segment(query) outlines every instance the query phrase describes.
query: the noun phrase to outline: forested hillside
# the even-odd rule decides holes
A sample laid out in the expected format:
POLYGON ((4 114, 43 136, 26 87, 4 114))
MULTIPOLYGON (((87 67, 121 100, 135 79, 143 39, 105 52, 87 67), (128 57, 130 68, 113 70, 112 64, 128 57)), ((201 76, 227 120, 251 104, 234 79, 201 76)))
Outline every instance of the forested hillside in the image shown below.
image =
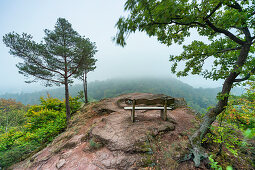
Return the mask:
MULTIPOLYGON (((98 81, 92 82, 88 84, 88 94, 90 100, 99 100, 103 98, 113 97, 122 94, 136 92, 143 92, 159 94, 158 93, 169 95, 175 97, 184 97, 188 104, 190 106, 197 111, 201 112, 201 113, 205 111, 208 106, 215 104, 216 100, 216 96, 220 89, 218 88, 195 88, 176 79, 172 78, 135 78, 131 79, 113 79, 102 81, 98 81)), ((12 98, 25 104, 36 104, 40 103, 40 96, 46 97, 49 93, 52 97, 56 97, 61 99, 64 98, 64 92, 63 88, 58 88, 54 89, 45 90, 31 93, 23 93, 15 94, 7 93, 9 94, 0 95, 0 98, 6 98, 4 99, 12 98)), ((70 92, 71 96, 77 96, 78 92, 82 90, 82 85, 75 85, 70 87, 70 92)), ((233 92, 234 94, 239 95, 242 93, 242 89, 234 89, 233 92)))

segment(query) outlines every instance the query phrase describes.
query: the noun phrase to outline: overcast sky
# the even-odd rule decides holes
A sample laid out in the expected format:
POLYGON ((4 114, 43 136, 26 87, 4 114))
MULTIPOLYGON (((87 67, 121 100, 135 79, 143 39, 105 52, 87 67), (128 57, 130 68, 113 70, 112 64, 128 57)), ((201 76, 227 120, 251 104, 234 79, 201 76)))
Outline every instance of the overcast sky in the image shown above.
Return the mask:
MULTIPOLYGON (((20 34, 23 32, 31 34, 37 42, 41 41, 44 34, 43 30, 48 29, 53 30, 58 17, 66 18, 71 23, 73 27, 79 34, 89 38, 96 43, 98 50, 95 57, 99 60, 96 64, 97 68, 94 72, 89 73, 88 77, 89 81, 102 80, 118 77, 147 76, 161 76, 176 77, 170 71, 171 64, 169 61, 169 54, 180 54, 182 50, 181 46, 175 45, 168 47, 160 43, 154 38, 149 38, 146 34, 137 32, 131 35, 127 41, 127 46, 123 48, 115 44, 112 40, 117 31, 114 26, 120 16, 124 15, 123 8, 125 1, 119 0, 42 0, 0 0, 0 39, 1 37, 0 46, 0 92, 10 91, 15 92, 26 89, 41 89, 46 88, 39 83, 35 84, 24 84, 25 78, 17 72, 18 70, 15 65, 21 60, 8 54, 9 49, 3 44, 2 39, 3 35, 13 31, 20 34)), ((200 77, 196 76, 187 76, 189 77, 178 79, 195 87, 216 87, 222 84, 218 82, 207 81, 200 77)), ((186 42, 187 43, 194 39, 202 39, 194 33, 186 42)))

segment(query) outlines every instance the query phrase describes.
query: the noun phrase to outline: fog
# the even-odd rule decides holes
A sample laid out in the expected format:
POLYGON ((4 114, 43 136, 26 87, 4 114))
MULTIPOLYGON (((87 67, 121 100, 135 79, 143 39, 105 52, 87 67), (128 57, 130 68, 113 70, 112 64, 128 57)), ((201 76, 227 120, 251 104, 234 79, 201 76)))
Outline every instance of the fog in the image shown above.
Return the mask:
MULTIPOLYGON (((169 47, 159 43, 155 37, 148 37, 146 34, 138 32, 129 36, 127 41, 127 45, 123 48, 115 44, 112 40, 117 31, 114 26, 120 16, 126 15, 123 10, 124 1, 116 0, 96 0, 92 1, 86 0, 77 0, 73 1, 67 0, 45 0, 41 1, 27 0, 25 1, 14 0, 10 1, 0 1, 0 35, 1 39, 0 44, 0 93, 9 92, 15 92, 37 90, 45 88, 41 83, 26 84, 24 76, 19 74, 15 65, 22 60, 12 56, 8 53, 9 49, 2 43, 2 38, 5 34, 13 31, 20 34, 23 32, 31 34, 37 42, 41 41, 44 34, 43 30, 48 29, 52 30, 58 18, 61 17, 66 18, 72 25, 74 29, 81 35, 83 35, 96 43, 98 51, 95 56, 99 60, 96 64, 97 67, 95 71, 88 74, 88 81, 102 80, 119 77, 123 78, 138 77, 177 77, 170 72, 171 63, 169 61, 169 55, 174 54, 176 55, 182 53, 182 47, 178 45, 173 45, 169 47)), ((190 76, 178 79, 194 87, 216 87, 221 86, 221 82, 215 82, 203 79, 201 76, 190 76)), ((185 41, 186 45, 194 39, 202 39, 194 31, 191 36, 185 41)), ((75 83, 79 83, 77 80, 75 83)))

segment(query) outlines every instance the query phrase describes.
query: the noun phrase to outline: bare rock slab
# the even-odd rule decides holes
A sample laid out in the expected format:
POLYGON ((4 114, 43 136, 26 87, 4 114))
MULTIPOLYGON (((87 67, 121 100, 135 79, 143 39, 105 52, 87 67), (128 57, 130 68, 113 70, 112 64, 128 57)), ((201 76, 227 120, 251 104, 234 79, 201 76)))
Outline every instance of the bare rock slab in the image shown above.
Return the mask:
POLYGON ((137 152, 137 147, 135 147, 137 143, 145 142, 147 139, 147 135, 151 135, 155 136, 162 132, 173 131, 175 128, 175 124, 171 122, 157 119, 132 123, 129 115, 125 114, 121 114, 117 112, 104 118, 93 128, 90 135, 98 139, 103 143, 104 143, 109 150, 114 151, 133 152, 137 152))

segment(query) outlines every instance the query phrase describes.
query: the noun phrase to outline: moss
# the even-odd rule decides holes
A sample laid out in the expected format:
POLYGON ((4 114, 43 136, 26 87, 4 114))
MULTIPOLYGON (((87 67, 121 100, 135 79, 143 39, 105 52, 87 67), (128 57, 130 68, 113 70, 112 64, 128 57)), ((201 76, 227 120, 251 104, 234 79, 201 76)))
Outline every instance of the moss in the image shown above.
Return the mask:
POLYGON ((139 142, 135 144, 135 151, 137 152, 148 153, 152 152, 152 150, 148 142, 139 142))
POLYGON ((93 139, 92 137, 89 141, 89 151, 94 151, 99 149, 103 147, 104 146, 103 143, 102 143, 97 139, 93 137, 93 139))
POLYGON ((142 164, 142 167, 151 167, 156 166, 156 164, 153 156, 152 155, 144 154, 141 160, 142 164))

